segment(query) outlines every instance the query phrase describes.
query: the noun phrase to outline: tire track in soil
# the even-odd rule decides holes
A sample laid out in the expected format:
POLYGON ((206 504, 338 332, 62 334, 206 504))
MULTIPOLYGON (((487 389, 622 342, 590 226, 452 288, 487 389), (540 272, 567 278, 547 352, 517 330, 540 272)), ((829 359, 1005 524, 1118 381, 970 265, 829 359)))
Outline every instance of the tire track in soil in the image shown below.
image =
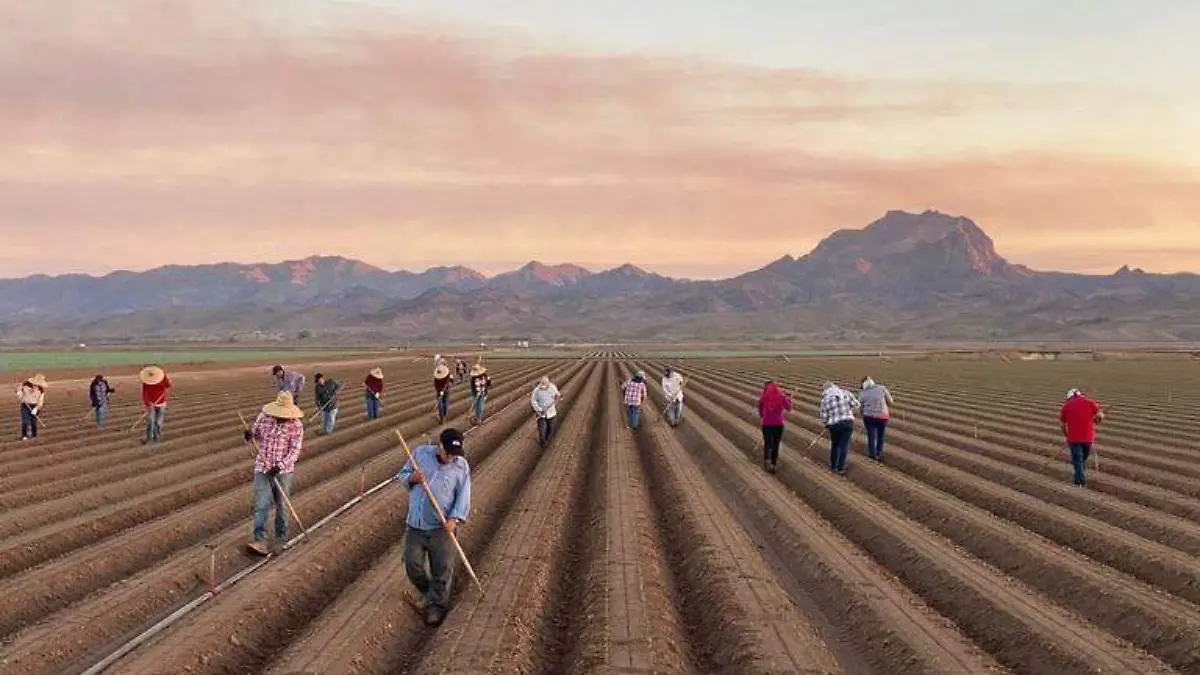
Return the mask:
MULTIPOLYGON (((718 432, 705 418, 694 416, 676 430, 727 503, 743 504, 740 520, 760 548, 769 554, 779 577, 810 617, 823 617, 822 632, 838 638, 829 642, 837 658, 849 670, 857 674, 901 675, 922 673, 952 675, 1005 672, 1004 668, 958 630, 957 626, 931 608, 878 565, 866 553, 840 535, 833 527, 755 464, 757 447, 748 454, 718 432)), ((658 389, 651 394, 660 410, 667 403, 658 389)))
MULTIPOLYGON (((1065 518, 1071 512, 1092 522, 1102 522, 1122 531, 1117 535, 1124 538, 1135 535, 1148 546, 1160 545, 1166 558, 1187 563, 1177 552, 1200 553, 1200 526, 1155 508, 1122 502, 1048 478, 1044 475, 961 450, 960 446, 973 447, 967 438, 952 446, 932 440, 904 425, 889 428, 889 440, 902 442, 901 451, 889 455, 889 465, 970 503, 974 503, 994 512, 1015 508, 1039 521, 1048 518, 1065 518), (982 480, 983 487, 963 487, 962 482, 966 474, 982 480), (1042 501, 1036 510, 1029 505, 1030 498, 1042 501), (996 506, 996 500, 1001 500, 1010 506, 996 506), (1057 509, 1042 502, 1048 502, 1061 508, 1057 509)), ((815 404, 797 400, 797 408, 788 418, 811 433, 819 432, 815 404)), ((726 385, 703 384, 733 400, 743 401, 746 407, 740 415, 749 422, 752 418, 753 395, 726 385)), ((860 436, 854 443, 855 448, 866 447, 860 436)), ((1052 538, 1046 532, 1021 521, 1026 526, 1052 538)))
MULTIPOLYGON (((71 519, 0 541, 0 578, 4 577, 142 524, 218 495, 245 484, 245 445, 237 442, 228 449, 169 469, 172 479, 152 474, 136 479, 168 486, 148 494, 119 502, 99 512, 84 513, 71 519), (235 464, 241 467, 218 471, 235 464)), ((312 459, 351 442, 379 433, 378 426, 360 422, 349 427, 337 436, 320 436, 305 445, 305 459, 312 459)), ((80 494, 60 500, 49 511, 77 510, 97 499, 95 495, 80 494)), ((130 494, 130 486, 119 484, 100 489, 101 495, 130 494)), ((401 415, 419 417, 421 405, 402 410, 401 415)))
MULTIPOLYGON (((982 561, 961 552, 953 543, 919 524, 825 469, 803 458, 780 466, 777 476, 852 541, 859 545, 937 610, 957 623, 963 631, 1013 672, 1056 675, 1110 672, 1147 674, 1176 672, 1158 659, 1096 628, 982 561)), ((693 379, 690 391, 694 409, 702 411, 726 437, 754 439, 750 424, 721 421, 721 408, 698 390, 704 389, 693 379)))
MULTIPOLYGON (((8 640, 7 648, 11 660, 31 664, 20 672, 40 672, 38 664, 69 663, 111 641, 129 638, 155 620, 166 615, 206 588, 204 562, 208 557, 207 550, 198 543, 146 569, 134 577, 127 578, 80 603, 66 608, 51 617, 51 622, 29 628, 8 640)), ((394 474, 396 470, 382 461, 395 454, 393 437, 390 428, 363 442, 378 448, 363 465, 362 471, 332 475, 320 472, 316 466, 304 467, 301 475, 312 487, 299 486, 293 503, 304 522, 311 522, 338 507, 351 496, 358 494, 360 480, 369 479, 374 484, 394 474)), ((244 526, 228 524, 216 536, 218 577, 224 578, 248 566, 251 561, 241 552, 246 536, 244 526)), ((431 427, 432 416, 421 415, 400 425, 405 434, 413 438, 431 427)), ((26 594, 40 602, 64 605, 62 599, 31 586, 18 586, 16 592, 26 594)), ((0 595, 0 608, 12 601, 19 611, 28 605, 8 595, 0 595)), ((514 388, 504 392, 505 401, 521 399, 524 392, 514 388)), ((241 512, 233 520, 247 520, 249 512, 241 512)), ((490 418, 480 429, 496 424, 496 418, 490 418)), ((451 422, 465 422, 465 415, 460 415, 451 422)), ((0 612, 0 621, 7 620, 6 612, 0 612)), ((16 621, 14 626, 20 628, 26 621, 16 621)), ((92 583, 93 590, 102 584, 92 583)))
POLYGON ((550 660, 564 651, 579 628, 570 607, 582 598, 571 578, 563 578, 595 544, 588 535, 594 533, 587 524, 589 507, 594 503, 600 486, 591 472, 598 464, 595 440, 603 419, 596 407, 608 381, 607 369, 596 365, 596 377, 588 382, 586 414, 572 416, 563 423, 553 444, 545 450, 483 558, 492 594, 484 599, 475 593, 465 597, 437 634, 437 647, 408 651, 426 656, 414 668, 405 661, 399 670, 424 673, 561 673, 561 660, 550 660))
POLYGON ((676 582, 677 598, 689 643, 689 649, 701 672, 734 675, 742 673, 808 673, 826 675, 845 672, 806 617, 801 614, 787 593, 779 586, 751 540, 738 528, 734 516, 707 484, 693 460, 665 428, 655 411, 643 406, 641 427, 633 435, 657 513, 660 538, 676 582))
MULTIPOLYGON (((1193 637, 1200 628, 1200 609, 1036 535, 1012 523, 995 518, 993 514, 960 501, 914 479, 868 462, 848 475, 848 480, 990 563, 1081 615, 1185 672, 1200 671, 1200 653, 1193 637)), ((712 418, 746 433, 739 439, 743 454, 752 455, 758 448, 751 446, 751 433, 746 423, 738 423, 730 412, 712 418)), ((821 461, 822 450, 814 448, 802 453, 815 462, 821 461)))
MULTIPOLYGON (((153 642, 114 665, 123 674, 200 671, 213 672, 259 672, 341 595, 382 563, 399 559, 393 554, 402 550, 408 494, 397 486, 366 505, 356 518, 344 521, 332 536, 312 539, 310 545, 261 572, 256 585, 237 585, 207 606, 208 611, 189 616, 153 642)), ((473 555, 467 544, 478 550, 481 538, 490 536, 489 519, 492 525, 506 517, 507 507, 517 496, 511 487, 527 475, 540 458, 532 453, 527 443, 505 442, 528 416, 514 412, 510 421, 487 430, 487 475, 481 469, 478 483, 473 479, 473 502, 477 499, 483 512, 461 541, 469 556, 473 555), (507 451, 494 456, 498 446, 507 451)), ((418 625, 421 619, 408 612, 391 631, 401 633, 406 625, 418 625)), ((393 644, 384 649, 391 659, 407 651, 406 647, 393 644)), ((354 666, 373 673, 374 665, 363 660, 354 666)), ((466 586, 459 577, 454 584, 457 596, 466 586)), ((380 672, 395 672, 389 667, 380 672)))
MULTIPOLYGON (((368 673, 409 672, 423 647, 440 633, 423 625, 423 618, 411 606, 410 586, 404 569, 402 540, 389 552, 385 560, 373 567, 277 657, 268 673, 368 673)), ((486 589, 492 587, 489 564, 478 555, 493 543, 497 529, 520 495, 510 487, 524 482, 542 458, 528 426, 528 418, 523 418, 513 433, 504 433, 505 442, 488 462, 473 472, 473 503, 471 520, 459 531, 459 540, 486 589)), ((584 383, 600 372, 588 364, 563 385, 564 398, 559 416, 566 420, 589 413, 592 409, 584 383), (566 398, 577 386, 582 396, 566 398)), ((475 594, 460 562, 456 568, 451 610, 442 628, 455 621, 475 594)))

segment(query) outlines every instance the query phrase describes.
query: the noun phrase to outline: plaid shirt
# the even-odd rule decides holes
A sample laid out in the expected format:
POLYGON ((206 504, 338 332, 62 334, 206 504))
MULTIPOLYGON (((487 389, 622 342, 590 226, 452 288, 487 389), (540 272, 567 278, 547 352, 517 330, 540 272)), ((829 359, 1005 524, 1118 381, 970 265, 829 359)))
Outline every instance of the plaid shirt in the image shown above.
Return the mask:
POLYGON ((834 386, 823 393, 819 411, 820 420, 823 427, 854 419, 854 411, 860 407, 858 399, 840 387, 834 386))
POLYGON ((274 466, 278 466, 281 473, 292 473, 300 454, 304 433, 303 420, 282 420, 260 413, 252 428, 253 437, 257 443, 259 451, 255 461, 255 468, 257 472, 265 473, 274 466))
POLYGON ((632 380, 623 384, 624 396, 624 404, 634 406, 640 406, 647 392, 646 386, 644 382, 637 382, 632 380))

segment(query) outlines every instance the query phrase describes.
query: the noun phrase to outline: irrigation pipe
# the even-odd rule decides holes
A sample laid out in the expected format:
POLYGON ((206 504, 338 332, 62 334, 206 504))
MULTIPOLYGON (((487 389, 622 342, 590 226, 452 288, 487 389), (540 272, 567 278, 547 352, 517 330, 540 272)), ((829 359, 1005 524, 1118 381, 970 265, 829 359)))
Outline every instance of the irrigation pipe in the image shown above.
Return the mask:
MULTIPOLYGON (((119 647, 101 660, 84 671, 82 675, 97 675, 179 620, 219 594, 245 578, 265 565, 279 554, 270 552, 266 557, 233 575, 197 598, 191 601, 119 647)), ((367 497, 377 492, 393 482, 395 478, 389 477, 353 498, 325 516, 305 531, 289 540, 282 547, 283 551, 289 550, 313 532, 347 511, 367 497)), ((522 402, 523 398, 519 397, 496 413, 492 417, 498 416, 513 406, 522 402)), ((464 432, 464 437, 482 425, 477 423, 464 432)))

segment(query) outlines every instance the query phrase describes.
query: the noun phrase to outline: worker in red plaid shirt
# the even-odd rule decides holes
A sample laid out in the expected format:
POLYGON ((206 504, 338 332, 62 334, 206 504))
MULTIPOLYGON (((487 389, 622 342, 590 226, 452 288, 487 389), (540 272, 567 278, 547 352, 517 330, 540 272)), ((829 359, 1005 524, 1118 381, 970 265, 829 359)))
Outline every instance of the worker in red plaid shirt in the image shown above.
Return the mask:
POLYGON ((647 393, 644 371, 638 370, 629 381, 621 385, 624 393, 624 402, 627 407, 629 425, 632 431, 637 432, 640 420, 640 409, 647 393))
POLYGON ((290 497, 294 488, 293 471, 300 454, 304 436, 303 411, 294 403, 290 391, 279 392, 276 400, 264 406, 252 427, 244 433, 245 442, 254 442, 258 450, 254 465, 254 517, 252 539, 248 544, 249 550, 260 555, 268 555, 265 537, 267 515, 273 502, 275 507, 275 544, 278 548, 286 538, 288 525, 286 506, 281 489, 290 497))

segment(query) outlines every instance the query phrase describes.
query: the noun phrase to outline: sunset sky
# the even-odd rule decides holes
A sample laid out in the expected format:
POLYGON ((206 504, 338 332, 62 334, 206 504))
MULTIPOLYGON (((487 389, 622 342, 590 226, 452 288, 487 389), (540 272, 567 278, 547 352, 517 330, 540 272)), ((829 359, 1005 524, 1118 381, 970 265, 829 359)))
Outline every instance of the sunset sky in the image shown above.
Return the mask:
POLYGON ((492 274, 533 259, 602 268, 628 261, 669 275, 723 277, 810 249, 834 229, 864 226, 890 209, 941 211, 970 217, 992 236, 1001 255, 1036 268, 1108 273, 1125 263, 1154 271, 1200 270, 1200 60, 1196 58, 1200 3, 1165 0, 810 1, 806 0, 362 0, 37 0, 0 6, 0 276, 141 269, 167 264, 273 261, 319 254, 347 255, 393 270, 462 263, 492 274))

